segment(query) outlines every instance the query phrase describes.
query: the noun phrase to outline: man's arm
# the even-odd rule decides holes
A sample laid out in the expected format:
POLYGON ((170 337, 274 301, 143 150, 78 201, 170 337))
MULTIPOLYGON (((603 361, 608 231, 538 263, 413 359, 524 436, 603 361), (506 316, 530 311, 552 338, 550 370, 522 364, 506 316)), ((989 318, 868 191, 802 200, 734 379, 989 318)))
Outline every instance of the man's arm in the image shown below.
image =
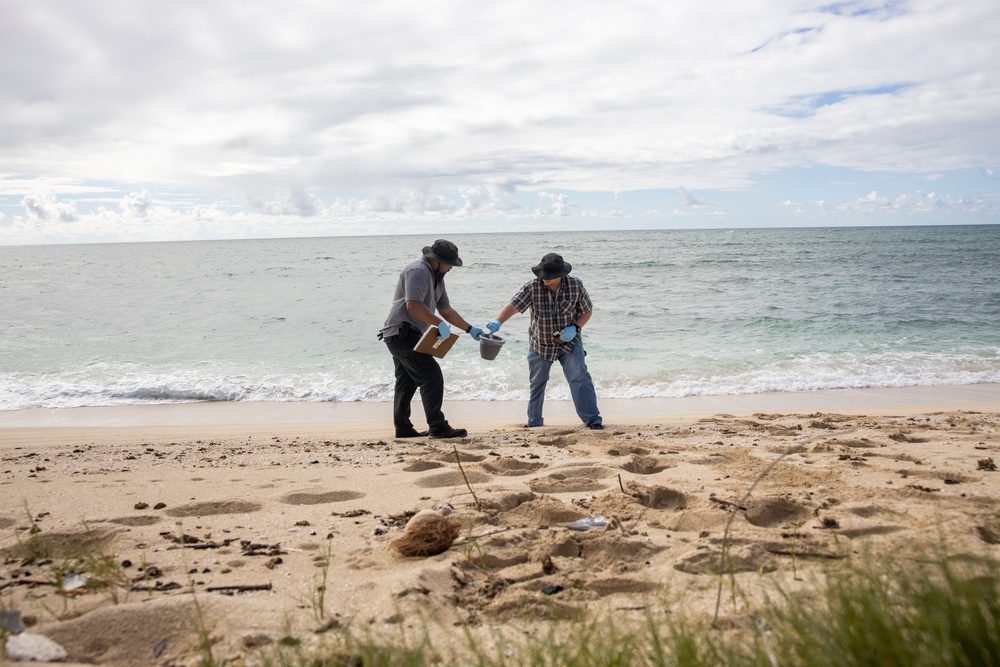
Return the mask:
POLYGON ((463 331, 468 331, 471 327, 470 323, 463 319, 459 313, 452 308, 442 308, 438 309, 442 317, 436 316, 423 302, 419 301, 407 300, 406 306, 409 313, 419 320, 431 325, 436 326, 443 320, 454 326, 458 327, 463 331))
POLYGON ((520 312, 513 304, 507 302, 496 315, 495 319, 500 321, 501 323, 505 322, 514 315, 520 312))
POLYGON ((412 300, 407 300, 405 303, 407 311, 414 317, 419 320, 428 324, 436 326, 440 322, 441 318, 437 317, 422 301, 412 300))
POLYGON ((453 308, 438 308, 439 311, 443 319, 465 332, 469 332, 473 326, 468 322, 453 308))
POLYGON ((500 329, 503 322, 519 312, 518 308, 509 302, 503 306, 497 314, 495 319, 487 324, 487 329, 491 334, 495 334, 500 329))

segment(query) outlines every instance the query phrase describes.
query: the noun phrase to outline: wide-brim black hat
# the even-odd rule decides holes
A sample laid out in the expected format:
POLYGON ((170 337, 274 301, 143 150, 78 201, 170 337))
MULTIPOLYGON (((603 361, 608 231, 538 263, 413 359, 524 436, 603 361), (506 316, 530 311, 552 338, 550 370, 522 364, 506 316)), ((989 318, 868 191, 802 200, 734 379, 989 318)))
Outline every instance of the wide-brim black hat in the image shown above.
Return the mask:
POLYGON ((532 272, 538 277, 543 280, 550 280, 568 275, 572 269, 572 265, 564 261, 562 257, 555 253, 549 253, 544 256, 539 264, 532 268, 532 272))
POLYGON ((452 266, 462 266, 464 262, 459 258, 457 246, 452 242, 442 239, 438 239, 430 246, 424 247, 422 252, 424 257, 432 258, 444 264, 452 266))

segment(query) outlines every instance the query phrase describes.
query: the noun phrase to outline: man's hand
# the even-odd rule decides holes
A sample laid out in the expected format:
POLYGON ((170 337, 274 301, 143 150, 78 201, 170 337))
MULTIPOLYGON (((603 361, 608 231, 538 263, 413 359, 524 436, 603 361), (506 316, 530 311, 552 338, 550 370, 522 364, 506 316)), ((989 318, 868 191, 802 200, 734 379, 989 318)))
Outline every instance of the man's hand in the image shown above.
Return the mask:
POLYGON ((473 340, 478 341, 483 334, 485 334, 483 330, 475 326, 471 326, 469 333, 473 340))
POLYGON ((491 321, 487 324, 487 328, 491 335, 497 333, 501 327, 502 323, 499 319, 496 319, 491 321))
POLYGON ((561 331, 559 335, 559 339, 563 342, 568 342, 572 341, 575 337, 577 332, 577 327, 574 325, 569 325, 561 331))
POLYGON ((437 326, 439 332, 438 339, 440 340, 447 339, 451 333, 449 325, 446 321, 442 320, 437 326))

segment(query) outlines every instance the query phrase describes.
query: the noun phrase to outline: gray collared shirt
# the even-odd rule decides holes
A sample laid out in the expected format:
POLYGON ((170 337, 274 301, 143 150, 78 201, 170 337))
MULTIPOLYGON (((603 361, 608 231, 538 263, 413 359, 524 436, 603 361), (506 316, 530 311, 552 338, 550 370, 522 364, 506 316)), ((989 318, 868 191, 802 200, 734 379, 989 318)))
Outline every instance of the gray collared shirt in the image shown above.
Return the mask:
POLYGON ((401 323, 406 322, 419 331, 424 332, 430 325, 413 317, 406 308, 406 301, 421 301, 432 313, 441 308, 451 308, 445 285, 443 276, 436 276, 426 258, 422 258, 412 262, 403 268, 400 274, 394 291, 392 305, 381 331, 384 337, 398 335, 401 323))

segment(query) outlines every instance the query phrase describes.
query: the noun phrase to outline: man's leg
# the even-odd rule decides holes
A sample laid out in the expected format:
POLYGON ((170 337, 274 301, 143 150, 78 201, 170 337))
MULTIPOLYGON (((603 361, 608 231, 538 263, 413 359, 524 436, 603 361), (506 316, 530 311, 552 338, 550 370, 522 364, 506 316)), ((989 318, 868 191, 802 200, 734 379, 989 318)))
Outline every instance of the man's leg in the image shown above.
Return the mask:
POLYGON ((544 395, 551 368, 552 362, 541 357, 529 349, 528 358, 530 391, 527 412, 528 421, 527 426, 531 427, 542 426, 544 422, 542 414, 543 410, 544 395))
MULTIPOLYGON (((434 356, 416 352, 412 349, 419 335, 394 340, 387 343, 395 360, 420 392, 426 419, 432 433, 449 429, 448 424, 442 411, 444 388, 443 374, 434 356)), ((408 395, 412 399, 413 391, 408 395)), ((397 401, 401 398, 397 395, 397 401)))
POLYGON ((589 427, 594 427, 603 423, 597 404, 596 393, 591 376, 588 371, 585 358, 586 354, 582 341, 578 341, 572 350, 560 356, 559 359, 569 386, 576 411, 581 420, 589 427))
POLYGON ((415 430, 410 419, 411 411, 411 401, 418 387, 398 358, 393 355, 393 360, 395 376, 393 422, 397 434, 404 433, 411 430, 415 430))

